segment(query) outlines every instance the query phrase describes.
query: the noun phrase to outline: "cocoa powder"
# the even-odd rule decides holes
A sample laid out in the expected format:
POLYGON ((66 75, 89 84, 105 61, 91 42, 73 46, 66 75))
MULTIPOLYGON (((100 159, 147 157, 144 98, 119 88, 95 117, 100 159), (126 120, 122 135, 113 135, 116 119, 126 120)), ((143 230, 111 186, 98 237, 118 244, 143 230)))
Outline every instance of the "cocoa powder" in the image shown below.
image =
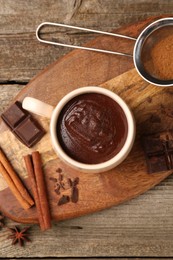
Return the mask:
POLYGON ((168 26, 161 28, 152 33, 152 35, 148 37, 144 44, 141 56, 142 60, 142 62, 147 73, 156 78, 162 80, 172 80, 173 78, 173 27, 171 26, 168 26))

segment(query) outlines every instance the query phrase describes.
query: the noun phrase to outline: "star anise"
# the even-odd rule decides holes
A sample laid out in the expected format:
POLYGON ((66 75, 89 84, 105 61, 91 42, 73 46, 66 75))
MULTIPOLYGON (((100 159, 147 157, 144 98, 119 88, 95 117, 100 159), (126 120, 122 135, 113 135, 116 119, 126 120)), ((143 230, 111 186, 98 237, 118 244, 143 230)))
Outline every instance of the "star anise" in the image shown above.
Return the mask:
POLYGON ((24 242, 28 242, 32 241, 28 238, 29 234, 27 232, 30 227, 27 227, 21 230, 20 229, 19 227, 15 226, 13 227, 15 228, 8 228, 11 232, 12 234, 7 237, 8 239, 12 239, 12 245, 14 245, 18 243, 19 243, 20 246, 23 246, 24 244, 24 242))
POLYGON ((0 228, 4 227, 5 226, 4 223, 4 217, 0 212, 0 228))

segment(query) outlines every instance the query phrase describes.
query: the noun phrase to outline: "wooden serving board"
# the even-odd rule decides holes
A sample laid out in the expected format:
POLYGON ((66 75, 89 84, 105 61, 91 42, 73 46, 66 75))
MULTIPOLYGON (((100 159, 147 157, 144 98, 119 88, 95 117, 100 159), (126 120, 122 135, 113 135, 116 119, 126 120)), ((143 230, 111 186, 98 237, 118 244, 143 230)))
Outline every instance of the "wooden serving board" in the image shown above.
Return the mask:
MULTIPOLYGON (((164 172, 151 175, 147 174, 146 165, 140 142, 140 136, 144 133, 149 133, 173 127, 173 114, 172 101, 173 89, 156 87, 149 84, 141 79, 134 68, 132 59, 123 57, 79 50, 75 50, 54 63, 47 68, 32 80, 19 94, 15 99, 22 101, 24 97, 31 96, 39 99, 52 105, 56 105, 63 96, 72 90, 79 87, 93 85, 100 85, 105 88, 109 89, 118 94, 125 100, 132 110, 136 119, 137 129, 137 134, 134 146, 128 158, 120 165, 114 169, 108 172, 97 174, 82 173, 70 168, 58 159, 51 146, 49 132, 49 120, 40 117, 36 117, 47 131, 47 133, 38 144, 31 149, 27 148, 17 140, 7 128, 4 123, 0 120, 0 145, 6 153, 12 164, 30 191, 30 183, 24 165, 23 156, 34 150, 39 150, 42 155, 52 217, 55 220, 63 220, 69 218, 73 218, 107 208, 121 203, 137 196, 143 193, 163 180, 173 172, 164 172), (80 181, 78 186, 79 190, 79 200, 77 204, 71 202, 61 206, 56 205, 60 196, 54 192, 54 182, 49 178, 58 176, 57 169, 61 169, 64 176, 72 178, 79 177, 80 181)), ((0 210, 7 216, 16 221, 26 223, 37 223, 37 214, 35 206, 28 210, 23 210, 0 175, 0 210)), ((133 48, 133 43, 126 40, 118 39, 112 37, 102 36, 96 38, 86 45, 90 46, 121 51, 131 52, 133 48)), ((144 27, 159 17, 154 17, 139 23, 119 29, 118 32, 136 37, 144 27)), ((67 189, 66 193, 72 192, 67 189)))

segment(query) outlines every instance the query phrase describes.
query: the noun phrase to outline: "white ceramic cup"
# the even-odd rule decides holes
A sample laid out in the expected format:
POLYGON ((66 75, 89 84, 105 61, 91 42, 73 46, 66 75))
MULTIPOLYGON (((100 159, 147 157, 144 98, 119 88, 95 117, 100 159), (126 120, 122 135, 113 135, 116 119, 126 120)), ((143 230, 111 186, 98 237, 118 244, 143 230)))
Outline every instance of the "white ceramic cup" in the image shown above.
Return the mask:
POLYGON ((23 108, 38 115, 50 118, 50 133, 52 145, 59 158, 72 167, 78 170, 86 172, 92 172, 96 173, 106 171, 111 169, 115 167, 121 163, 125 159, 129 153, 133 145, 135 137, 135 123, 133 115, 126 103, 117 95, 111 91, 100 87, 93 86, 89 87, 85 87, 79 88, 69 93, 61 99, 55 108, 41 101, 34 98, 28 97, 24 99, 22 104, 23 108), (123 111, 126 116, 128 128, 126 141, 119 153, 109 160, 102 163, 96 164, 87 164, 79 162, 73 159, 66 154, 59 143, 56 132, 56 127, 58 118, 60 113, 62 109, 69 101, 75 97, 87 93, 96 93, 105 95, 109 97, 119 104, 123 111))

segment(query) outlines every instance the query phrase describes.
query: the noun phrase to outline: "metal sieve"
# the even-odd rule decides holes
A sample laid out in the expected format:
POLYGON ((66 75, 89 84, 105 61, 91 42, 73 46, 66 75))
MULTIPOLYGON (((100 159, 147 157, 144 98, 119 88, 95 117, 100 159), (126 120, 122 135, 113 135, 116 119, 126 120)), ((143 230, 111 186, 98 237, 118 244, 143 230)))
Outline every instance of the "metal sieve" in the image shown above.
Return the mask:
MULTIPOLYGON (((135 38, 119 34, 112 33, 101 31, 95 30, 79 27, 68 25, 56 23, 46 22, 41 23, 38 27, 36 31, 36 36, 39 41, 48 44, 61 46, 79 49, 92 51, 105 53, 110 54, 120 55, 130 57, 132 57, 134 62, 135 67, 138 73, 143 79, 152 84, 159 86, 165 87, 169 86, 173 86, 173 74, 171 79, 165 79, 159 78, 146 70, 144 62, 142 58, 143 55, 145 60, 150 56, 149 53, 152 48, 152 43, 155 43, 156 38, 159 39, 163 35, 162 30, 163 29, 171 28, 173 33, 173 18, 169 17, 170 18, 166 18, 160 19, 148 25, 140 34, 137 39, 135 38), (132 54, 134 55, 121 52, 117 52, 108 50, 79 46, 51 41, 41 39, 39 35, 40 31, 43 26, 55 26, 62 27, 79 30, 83 31, 92 32, 100 34, 112 36, 124 38, 135 41, 134 49, 132 54), (157 36, 156 35, 157 32, 159 32, 157 36)), ((170 64, 171 68, 173 68, 173 64, 170 64)))

